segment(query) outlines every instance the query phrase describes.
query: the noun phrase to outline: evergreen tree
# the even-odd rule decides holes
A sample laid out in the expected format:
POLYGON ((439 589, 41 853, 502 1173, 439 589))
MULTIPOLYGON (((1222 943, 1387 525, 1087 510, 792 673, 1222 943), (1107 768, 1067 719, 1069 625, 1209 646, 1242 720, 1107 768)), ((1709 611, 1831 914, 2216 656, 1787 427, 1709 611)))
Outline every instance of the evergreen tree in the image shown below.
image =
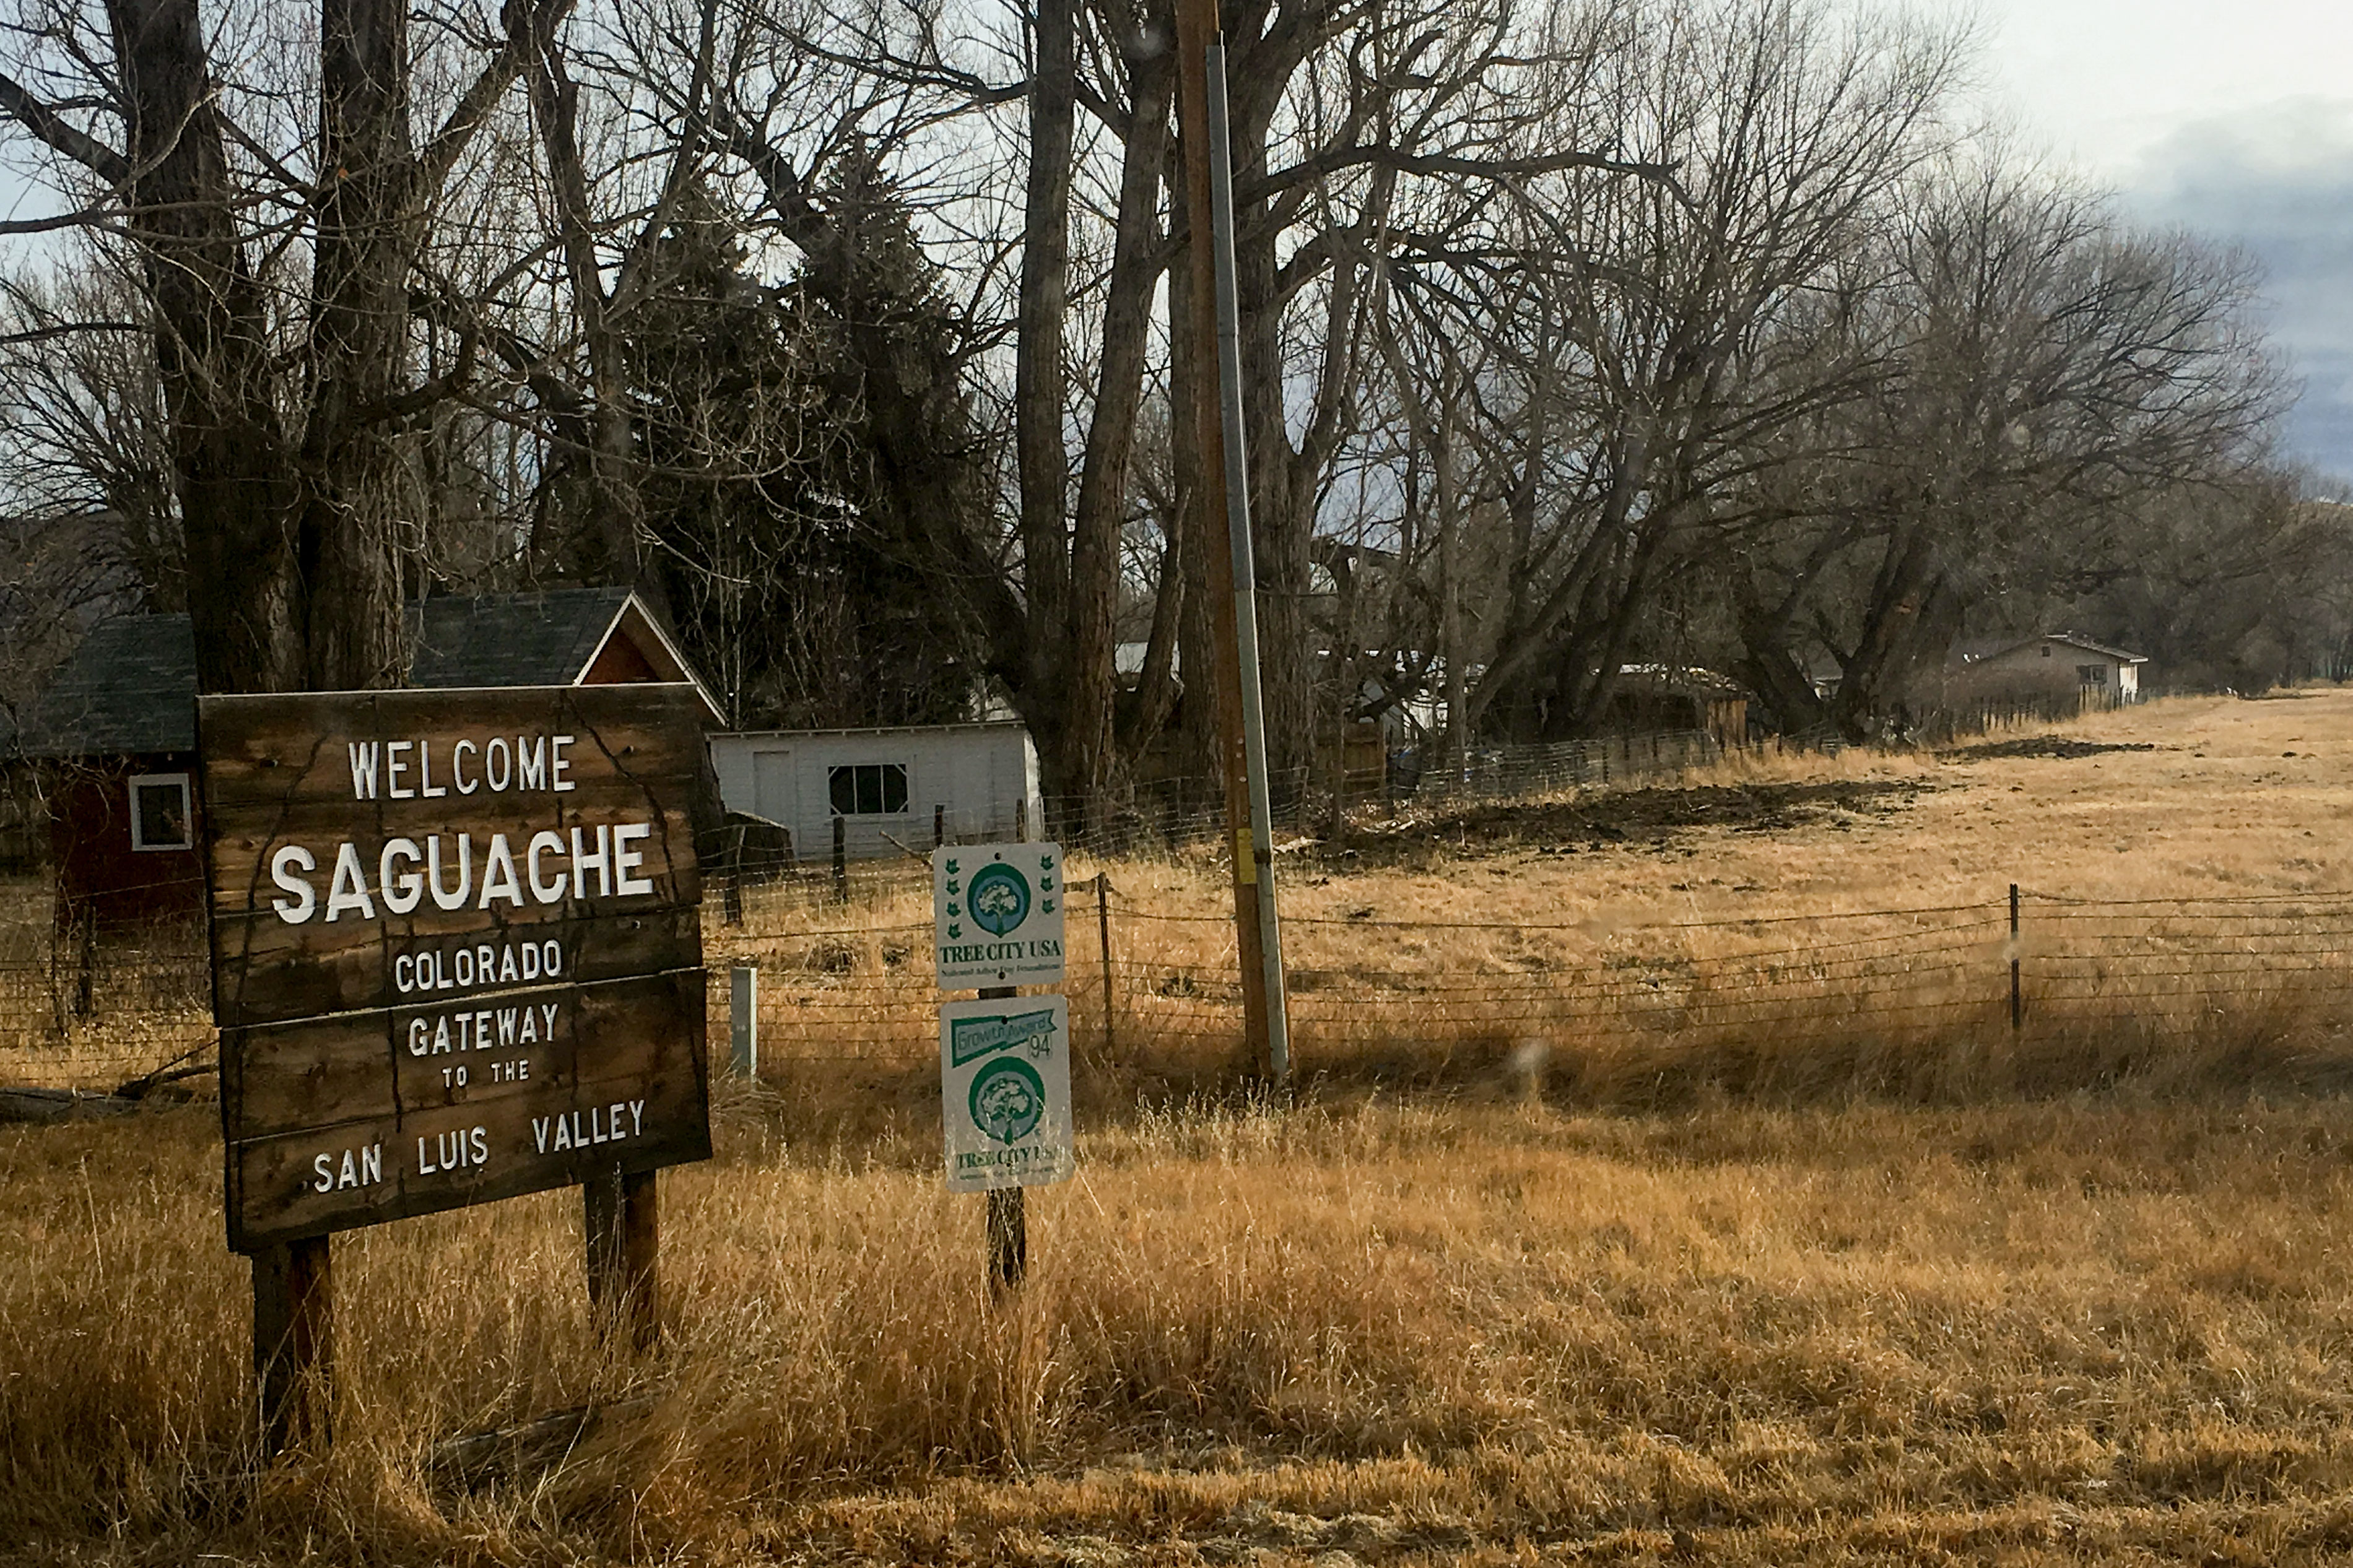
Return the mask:
MULTIPOLYGON (((748 728, 821 727, 944 721, 969 717, 974 680, 954 602, 926 573, 927 552, 903 528, 885 463, 872 448, 860 353, 839 310, 800 278, 776 288, 751 274, 743 232, 699 194, 659 241, 659 289, 638 314, 630 350, 646 514, 664 585, 690 649, 722 689, 734 721, 748 728)), ((944 322, 900 205, 885 198, 861 233, 860 276, 873 279, 867 325, 894 326, 905 358, 920 361, 944 322)))

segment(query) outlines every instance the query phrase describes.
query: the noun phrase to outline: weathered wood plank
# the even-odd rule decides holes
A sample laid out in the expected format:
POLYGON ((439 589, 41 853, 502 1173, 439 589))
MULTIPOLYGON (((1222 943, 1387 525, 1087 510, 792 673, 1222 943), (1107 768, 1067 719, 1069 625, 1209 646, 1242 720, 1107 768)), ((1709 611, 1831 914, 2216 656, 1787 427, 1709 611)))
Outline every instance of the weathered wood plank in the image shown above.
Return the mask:
POLYGON ((699 699, 688 688, 622 687, 211 697, 199 701, 216 1018, 223 1029, 223 1113, 230 1245, 241 1250, 581 1181, 586 1173, 647 1170, 709 1154, 695 805, 705 784, 699 699))
POLYGON ((444 803, 306 802, 234 812, 212 838, 212 911, 219 919, 272 911, 290 892, 274 879, 280 849, 298 847, 314 857, 314 864, 285 868, 326 906, 341 845, 351 842, 373 913, 323 907, 302 922, 321 928, 402 917, 384 894, 386 845, 407 838, 416 847, 393 858, 392 876, 416 889, 406 919, 432 927, 495 909, 530 919, 551 919, 550 910, 632 907, 640 900, 680 903, 700 896, 693 859, 691 803, 658 804, 638 794, 606 790, 586 796, 501 803, 494 808, 442 808, 444 803), (619 894, 611 884, 618 879, 596 868, 596 828, 649 828, 624 847, 637 861, 629 875, 654 885, 642 895, 619 894), (512 861, 513 895, 496 894, 486 884, 486 871, 495 852, 512 861), (563 847, 543 848, 535 867, 531 846, 542 833, 554 834, 563 847), (579 850, 592 863, 575 876, 574 829, 582 830, 579 850), (447 907, 431 891, 437 885, 443 896, 462 900, 447 907))
POLYGON ((710 1156, 705 1067, 699 1041, 682 1041, 621 1073, 574 1082, 561 1091, 410 1111, 227 1145, 229 1244, 237 1250, 572 1184, 612 1170, 641 1171, 710 1156))
POLYGON ((667 1054, 686 1050, 703 1002, 704 976, 699 969, 575 986, 534 987, 470 998, 461 1004, 394 1008, 224 1032, 223 1065, 233 1104, 225 1113, 225 1136, 237 1142, 377 1119, 387 1114, 533 1096, 562 1098, 579 1081, 600 1081, 654 1068, 667 1054))
MULTIPOLYGON (((290 844, 329 852, 311 875, 323 898, 336 844, 353 839, 368 879, 376 880, 385 840, 443 836, 448 885, 454 890, 459 834, 470 834, 478 879, 493 836, 504 834, 512 856, 524 857, 532 835, 627 821, 651 828, 632 848, 644 858, 639 874, 662 885, 652 902, 690 903, 700 898, 691 826, 703 773, 694 698, 681 687, 208 697, 200 701, 206 817, 216 913, 228 916, 268 909, 285 893, 270 877, 275 850, 290 844), (531 752, 536 764, 506 763, 507 789, 491 787, 501 768, 474 755, 452 761, 460 749, 496 757, 500 747, 531 752), (437 755, 444 782, 429 783, 437 755)), ((620 898, 609 889, 571 893, 573 904, 620 898)), ((416 915, 429 925, 448 913, 427 899, 416 915)), ((537 912, 548 900, 530 896, 520 901, 537 912)))
POLYGON ((400 1005, 434 996, 453 999, 543 980, 551 959, 560 979, 582 984, 691 966, 701 963, 700 915, 694 905, 650 908, 628 913, 519 922, 477 915, 470 925, 441 931, 417 931, 406 922, 350 922, 350 935, 329 945, 270 916, 245 920, 243 931, 215 922, 216 949, 226 955, 214 1005, 219 1026, 229 1028, 400 1005), (481 978, 487 956, 490 979, 481 978))

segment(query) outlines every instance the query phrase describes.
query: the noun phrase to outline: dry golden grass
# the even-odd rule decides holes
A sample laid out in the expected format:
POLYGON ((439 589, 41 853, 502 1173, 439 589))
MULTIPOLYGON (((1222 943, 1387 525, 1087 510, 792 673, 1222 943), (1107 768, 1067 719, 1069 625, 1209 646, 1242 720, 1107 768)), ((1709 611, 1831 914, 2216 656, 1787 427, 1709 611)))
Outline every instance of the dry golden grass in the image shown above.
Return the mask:
MULTIPOLYGON (((1471 1003, 1417 1076, 1403 1041, 1338 1030, 1325 1043, 1346 1070, 1282 1110, 1183 1093, 1215 1081, 1224 1044, 1088 1037, 1079 1181, 1030 1194, 1033 1278, 1014 1303, 993 1309, 980 1282, 980 1204, 940 1190, 935 1098, 896 1022, 928 981, 878 928, 922 919, 902 888, 831 915, 853 937, 777 937, 811 912, 782 889, 755 897, 751 938, 714 930, 712 947, 831 957, 771 994, 848 1001, 825 1027, 876 1048, 778 1066, 765 1086, 722 1089, 717 1160, 663 1177, 668 1349, 645 1365, 600 1353, 581 1300, 577 1201, 557 1194, 339 1238, 339 1439, 331 1453, 258 1476, 247 1436, 245 1267, 221 1246, 217 1133, 201 1107, 0 1137, 0 1553, 57 1562, 765 1562, 1087 1563, 1614 1561, 2327 1563, 2353 1554, 2352 1137, 2324 1009, 2240 1010, 2200 1031, 2110 1016, 1937 1061, 1856 1028, 1630 1045, 1560 1026, 1540 1085, 1475 1050, 1471 1003), (438 1440, 592 1402, 614 1412, 580 1446, 472 1483, 435 1468, 438 1440), (1677 1096, 1634 1093, 1681 1049, 1677 1096)), ((1302 964, 1341 970, 1359 907, 1564 930, 1385 934, 1388 977, 1591 963, 1659 939, 1663 921, 1991 901, 2010 880, 2096 898, 2348 891, 2331 839, 2353 804, 2353 695, 2157 705, 2070 731, 2181 749, 2005 763, 1868 756, 1743 763, 1784 784, 1936 783, 1892 814, 1831 806, 1764 834, 1702 825, 1563 856, 1465 827, 1453 848, 1286 858, 1287 907, 1341 923, 1299 930, 1302 964)), ((1214 911, 1215 868, 1178 859, 1110 868, 1124 900, 1214 911)), ((1214 925, 1135 936, 1135 965, 1208 972, 1225 960, 1214 925)))
MULTIPOLYGON (((2054 728, 2073 748, 2147 746, 2064 757, 1983 756, 1981 745, 1932 753, 1742 754, 1661 787, 1466 806, 1433 820, 1364 823, 1346 844, 1301 844, 1282 858, 1296 1058, 1307 1075, 1424 1086, 1540 1061, 1549 1092, 1588 1105, 1672 1105, 1712 1091, 1805 1097, 1853 1089, 1939 1101, 2098 1085, 2125 1071, 2336 1084, 2352 1072, 2353 868, 2331 859, 2324 833, 2353 810, 2353 692, 2327 689, 2263 700, 2179 700, 2054 728), (2010 1030, 2009 962, 2021 959, 2028 1028, 2010 1030), (2026 888, 2023 937, 2010 941, 2007 890, 2026 888)), ((1072 1010, 1101 1105, 1191 1092, 1229 1073, 1240 1011, 1229 898, 1214 849, 1103 865, 1076 858, 1073 887, 1103 870, 1114 884, 1109 1023, 1090 892, 1072 900, 1072 1010)), ((870 868, 848 906, 829 903, 822 879, 755 890, 742 931, 712 928, 712 953, 762 966, 768 1059, 904 1082, 915 1101, 935 1045, 922 937, 929 898, 918 867, 870 868)), ((2047 740, 2052 725, 1989 740, 2047 740)))
POLYGON ((921 1136, 883 1142, 863 1164, 802 1155, 789 1104, 741 1098, 723 1108, 721 1160, 665 1178, 671 1345, 640 1371, 599 1357, 579 1302, 576 1221, 554 1197, 384 1228, 338 1244, 343 1389, 334 1452, 257 1481, 241 1442, 242 1269, 219 1248, 212 1147, 199 1112, 0 1137, 0 1231, 19 1267, 0 1284, 0 1419, 7 1463, 0 1535, 31 1555, 183 1562, 200 1543, 241 1558, 369 1562, 574 1560, 1186 1562, 1271 1549, 1274 1561, 1641 1557, 1672 1544, 1722 1563, 2226 1554, 2221 1561, 2328 1561, 2353 1545, 2353 1368, 2345 1352, 2353 1141, 2339 1104, 2079 1103, 1595 1119, 1529 1106, 1368 1103, 1146 1116, 1087 1137, 1083 1181, 1032 1195, 1035 1276, 1016 1307, 992 1311, 978 1284, 978 1205, 942 1194, 921 1136), (473 1492, 431 1473, 435 1437, 634 1391, 648 1394, 565 1461, 473 1492))

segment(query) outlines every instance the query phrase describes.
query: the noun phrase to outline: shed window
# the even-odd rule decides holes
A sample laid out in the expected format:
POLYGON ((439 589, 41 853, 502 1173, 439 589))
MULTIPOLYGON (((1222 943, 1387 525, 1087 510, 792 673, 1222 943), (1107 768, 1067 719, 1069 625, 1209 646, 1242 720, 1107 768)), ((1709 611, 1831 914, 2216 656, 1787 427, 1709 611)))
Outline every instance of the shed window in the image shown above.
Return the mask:
POLYGON ((183 773, 136 775, 130 779, 132 848, 138 851, 183 850, 193 847, 188 774, 183 773))
POLYGON ((2089 686, 2103 686, 2106 684, 2107 667, 2101 664, 2085 664, 2077 666, 2078 683, 2089 686))
POLYGON ((836 816, 901 814, 908 811, 908 767, 903 763, 835 765, 828 771, 831 811, 836 816))

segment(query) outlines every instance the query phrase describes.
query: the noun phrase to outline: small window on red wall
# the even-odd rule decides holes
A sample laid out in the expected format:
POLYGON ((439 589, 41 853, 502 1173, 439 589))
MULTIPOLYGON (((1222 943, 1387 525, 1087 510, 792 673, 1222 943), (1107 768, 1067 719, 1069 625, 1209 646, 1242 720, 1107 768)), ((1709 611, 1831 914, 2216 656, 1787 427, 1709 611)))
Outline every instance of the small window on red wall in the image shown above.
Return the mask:
POLYGON ((193 847, 188 774, 183 773, 133 775, 130 780, 132 848, 137 851, 184 850, 193 847))

